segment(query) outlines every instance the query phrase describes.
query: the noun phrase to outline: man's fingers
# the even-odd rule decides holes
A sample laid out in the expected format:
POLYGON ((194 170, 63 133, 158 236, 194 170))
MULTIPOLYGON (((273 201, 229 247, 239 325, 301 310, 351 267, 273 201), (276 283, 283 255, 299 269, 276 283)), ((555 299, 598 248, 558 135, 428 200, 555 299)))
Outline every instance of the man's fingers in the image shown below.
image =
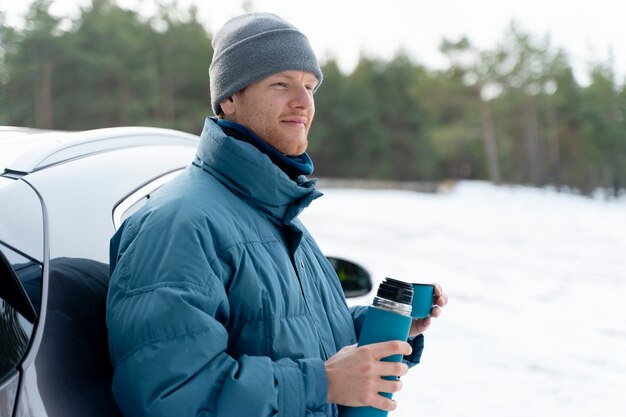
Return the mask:
POLYGON ((380 361, 380 376, 388 376, 399 377, 403 376, 407 374, 409 369, 407 365, 401 362, 388 362, 380 361))
POLYGON ((417 324, 417 334, 422 333, 428 329, 430 325, 431 321, 431 317, 430 316, 422 320, 417 324))
POLYGON ((442 307, 446 305, 448 300, 448 296, 444 293, 442 288, 440 284, 436 283, 431 284, 435 287, 433 294, 435 299, 435 304, 440 306, 442 307))
POLYGON ((399 380, 392 380, 394 381, 383 379, 381 377, 378 387, 378 392, 389 393, 393 394, 399 392, 402 388, 402 382, 399 380))
POLYGON ((448 298, 447 294, 444 294, 442 295, 436 299, 436 305, 442 307, 443 307, 447 304, 448 300, 448 298))
POLYGON ((442 296, 443 292, 441 285, 438 283, 434 283, 431 285, 434 285, 434 290, 433 295, 436 297, 442 296))
POLYGON ((388 411, 394 411, 397 406, 396 402, 381 395, 376 394, 369 403, 370 406, 383 410, 388 411))
POLYGON ((412 352, 412 348, 407 342, 394 340, 396 341, 391 341, 376 343, 364 346, 359 349, 365 349, 375 360, 379 360, 388 356, 399 354, 404 355, 410 355, 412 352))

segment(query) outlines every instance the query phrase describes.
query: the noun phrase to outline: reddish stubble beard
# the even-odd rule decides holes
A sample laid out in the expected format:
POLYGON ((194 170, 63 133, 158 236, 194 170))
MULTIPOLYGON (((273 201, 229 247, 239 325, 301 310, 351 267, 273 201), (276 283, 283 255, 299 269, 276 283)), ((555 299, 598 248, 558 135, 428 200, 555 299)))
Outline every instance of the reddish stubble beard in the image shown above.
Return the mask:
POLYGON ((308 144, 308 135, 315 112, 313 91, 318 81, 313 74, 301 71, 284 71, 269 76, 246 87, 221 103, 225 119, 230 120, 245 126, 267 143, 286 155, 301 155, 306 151, 308 144))

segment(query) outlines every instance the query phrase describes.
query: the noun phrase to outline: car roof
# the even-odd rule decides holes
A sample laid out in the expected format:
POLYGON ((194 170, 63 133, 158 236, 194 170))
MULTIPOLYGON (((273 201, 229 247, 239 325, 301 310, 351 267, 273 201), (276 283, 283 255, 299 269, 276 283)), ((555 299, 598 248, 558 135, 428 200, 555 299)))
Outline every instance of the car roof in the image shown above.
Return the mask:
POLYGON ((22 130, 9 130, 4 128, 0 128, 0 170, 4 170, 7 167, 20 156, 29 150, 42 145, 59 143, 59 139, 67 132, 50 132, 26 129, 22 130))
POLYGON ((63 131, 32 131, 6 129, 6 132, 14 132, 2 135, 6 128, 0 128, 0 169, 4 170, 4 175, 15 176, 20 176, 75 159, 98 153, 133 147, 162 145, 197 146, 199 138, 194 135, 170 129, 150 127, 117 127, 97 129, 77 132, 63 131))
POLYGON ((24 135, 41 132, 50 131, 51 130, 26 127, 12 126, 0 126, 0 140, 8 138, 18 137, 24 135))

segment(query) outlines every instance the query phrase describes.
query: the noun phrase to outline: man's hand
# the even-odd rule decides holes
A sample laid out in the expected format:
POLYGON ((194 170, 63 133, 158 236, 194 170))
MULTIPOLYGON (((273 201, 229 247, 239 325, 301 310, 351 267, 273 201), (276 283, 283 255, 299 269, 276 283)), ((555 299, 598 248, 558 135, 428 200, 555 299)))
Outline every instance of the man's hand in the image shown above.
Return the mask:
POLYGON ((442 287, 438 283, 434 283, 435 288, 434 291, 434 305, 431 312, 430 316, 423 319, 419 319, 413 320, 411 326, 409 334, 410 337, 419 335, 420 334, 427 330, 431 323, 431 318, 436 318, 440 316, 443 307, 447 304, 448 300, 448 296, 443 292, 442 287))
POLYGON ((412 348, 408 343, 400 341, 389 341, 358 347, 356 345, 346 346, 325 362, 325 366, 328 383, 328 402, 350 406, 369 406, 388 411, 394 410, 396 406, 395 401, 382 396, 378 392, 394 393, 400 391, 402 384, 400 380, 392 381, 382 379, 383 376, 404 376, 408 371, 408 366, 400 362, 382 362, 381 359, 392 355, 406 355, 411 354, 412 348))

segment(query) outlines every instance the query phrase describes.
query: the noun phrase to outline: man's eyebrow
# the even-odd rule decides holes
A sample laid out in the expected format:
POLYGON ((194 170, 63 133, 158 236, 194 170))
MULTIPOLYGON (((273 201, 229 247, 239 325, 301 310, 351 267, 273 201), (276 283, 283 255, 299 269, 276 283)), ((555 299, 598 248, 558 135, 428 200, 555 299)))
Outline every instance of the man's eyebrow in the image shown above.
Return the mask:
MULTIPOLYGON (((272 76, 277 78, 280 77, 285 78, 291 80, 298 78, 297 76, 289 74, 277 74, 279 73, 275 74, 272 76)), ((316 84, 316 86, 319 82, 319 81, 315 75, 311 74, 311 76, 310 81, 316 84)), ((305 82, 308 82, 310 80, 305 80, 305 82)))
POLYGON ((275 74, 274 73, 273 78, 282 78, 292 80, 295 78, 293 75, 285 74, 275 74))

